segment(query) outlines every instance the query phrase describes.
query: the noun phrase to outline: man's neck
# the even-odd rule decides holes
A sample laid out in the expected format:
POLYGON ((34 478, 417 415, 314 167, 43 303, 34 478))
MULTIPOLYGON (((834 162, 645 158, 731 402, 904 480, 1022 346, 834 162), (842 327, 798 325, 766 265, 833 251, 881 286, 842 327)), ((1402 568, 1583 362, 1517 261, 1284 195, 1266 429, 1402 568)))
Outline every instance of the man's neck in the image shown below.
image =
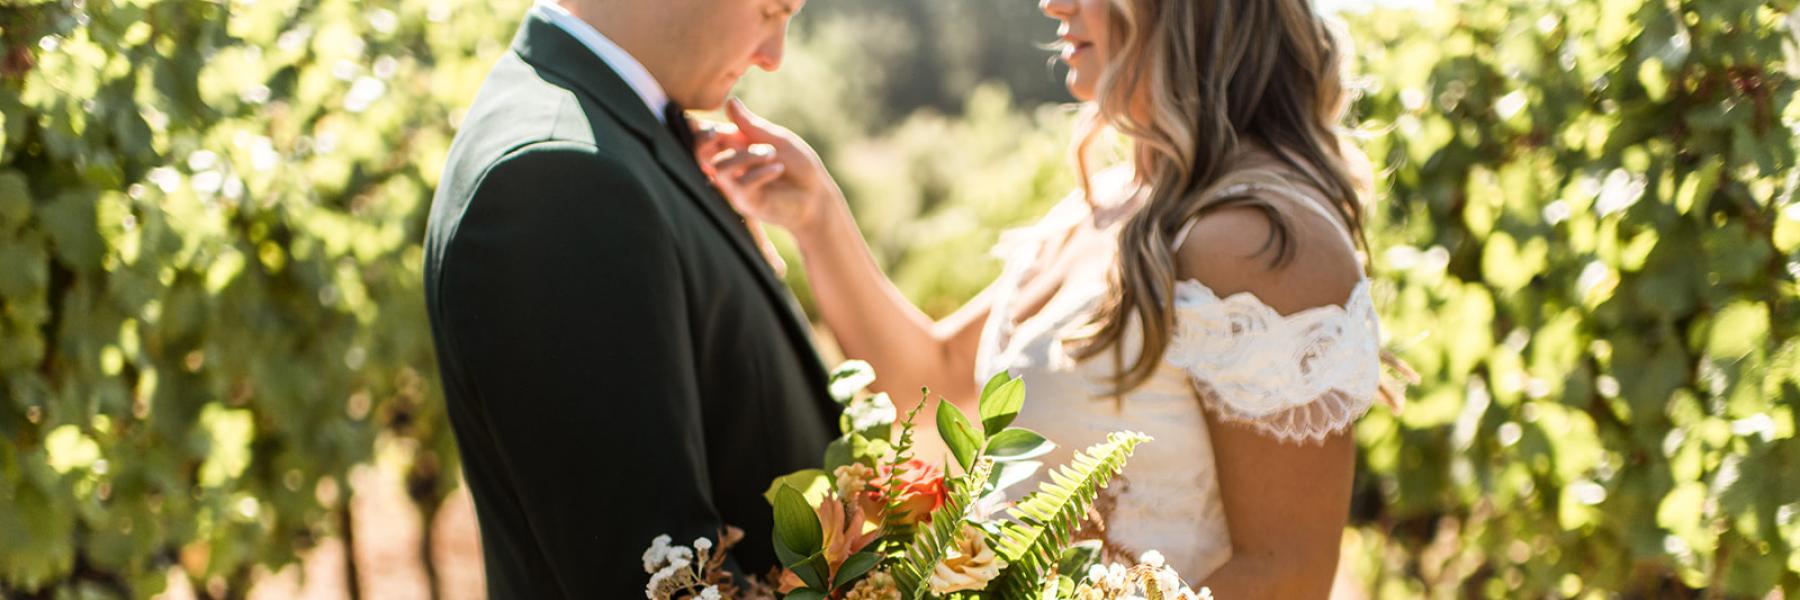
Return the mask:
MULTIPOLYGON (((664 79, 639 49, 646 47, 641 32, 634 32, 637 22, 632 20, 635 15, 624 11, 600 10, 593 0, 540 0, 536 9, 548 13, 549 18, 573 35, 602 59, 638 94, 652 113, 660 120, 671 98, 664 84, 664 79), (605 19, 592 17, 605 14, 605 19), (586 10, 585 16, 577 10, 586 10), (633 46, 633 39, 640 41, 633 46)), ((620 2, 618 8, 634 8, 628 3, 620 2)))
POLYGON ((645 3, 624 1, 602 2, 598 0, 555 0, 557 4, 577 18, 586 23, 629 54, 660 82, 666 82, 665 74, 660 67, 660 59, 651 44, 646 44, 642 33, 656 31, 656 25, 650 22, 653 15, 643 7, 645 3))

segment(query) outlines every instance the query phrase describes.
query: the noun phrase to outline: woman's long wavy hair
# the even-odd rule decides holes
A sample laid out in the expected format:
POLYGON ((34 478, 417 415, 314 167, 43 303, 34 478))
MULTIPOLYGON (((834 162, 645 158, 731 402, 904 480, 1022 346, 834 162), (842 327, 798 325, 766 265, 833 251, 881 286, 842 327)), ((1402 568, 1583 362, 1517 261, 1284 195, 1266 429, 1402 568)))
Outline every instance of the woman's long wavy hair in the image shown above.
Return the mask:
POLYGON ((1309 0, 1110 0, 1106 46, 1108 62, 1095 90, 1098 110, 1078 138, 1075 152, 1083 186, 1094 196, 1089 181, 1089 148, 1108 126, 1129 138, 1137 183, 1149 196, 1121 229, 1119 255, 1111 287, 1089 324, 1073 341, 1072 356, 1082 360, 1119 348, 1111 383, 1114 396, 1138 387, 1152 375, 1168 348, 1174 329, 1173 299, 1177 274, 1172 239, 1192 218, 1230 205, 1259 208, 1273 223, 1271 239, 1263 249, 1275 269, 1291 259, 1296 245, 1288 222, 1276 205, 1255 196, 1213 197, 1223 178, 1238 168, 1254 146, 1267 151, 1335 207, 1363 250, 1361 194, 1368 180, 1351 169, 1367 164, 1339 138, 1340 124, 1347 105, 1341 38, 1311 9, 1309 0), (1133 320, 1141 324, 1141 350, 1128 362, 1121 346, 1133 320))

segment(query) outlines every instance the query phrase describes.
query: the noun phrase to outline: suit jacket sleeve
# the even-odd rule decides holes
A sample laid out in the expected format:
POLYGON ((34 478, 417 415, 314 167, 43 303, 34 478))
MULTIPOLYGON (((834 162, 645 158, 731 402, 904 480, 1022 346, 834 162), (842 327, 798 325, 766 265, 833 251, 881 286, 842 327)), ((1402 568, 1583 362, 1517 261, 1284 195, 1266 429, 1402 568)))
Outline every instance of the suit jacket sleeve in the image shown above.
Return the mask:
POLYGON ((490 435, 495 455, 537 546, 565 597, 594 598, 641 594, 647 579, 641 555, 655 535, 667 533, 683 546, 700 536, 715 538, 721 525, 710 489, 682 267, 668 221, 639 178, 599 150, 582 144, 547 142, 516 151, 495 166, 479 186, 448 252, 445 315, 490 435))

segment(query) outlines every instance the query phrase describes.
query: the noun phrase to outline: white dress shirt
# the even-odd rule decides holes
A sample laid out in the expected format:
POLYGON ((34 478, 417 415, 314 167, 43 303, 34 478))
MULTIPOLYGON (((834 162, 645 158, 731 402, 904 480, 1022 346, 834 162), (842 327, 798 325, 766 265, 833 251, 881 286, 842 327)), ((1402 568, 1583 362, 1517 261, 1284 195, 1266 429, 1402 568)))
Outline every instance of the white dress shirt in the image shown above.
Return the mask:
POLYGON ((574 15, 553 0, 538 0, 531 9, 536 14, 567 32, 592 51, 618 74, 634 90, 657 120, 666 124, 664 111, 670 100, 667 94, 646 68, 625 50, 609 39, 592 26, 574 15))

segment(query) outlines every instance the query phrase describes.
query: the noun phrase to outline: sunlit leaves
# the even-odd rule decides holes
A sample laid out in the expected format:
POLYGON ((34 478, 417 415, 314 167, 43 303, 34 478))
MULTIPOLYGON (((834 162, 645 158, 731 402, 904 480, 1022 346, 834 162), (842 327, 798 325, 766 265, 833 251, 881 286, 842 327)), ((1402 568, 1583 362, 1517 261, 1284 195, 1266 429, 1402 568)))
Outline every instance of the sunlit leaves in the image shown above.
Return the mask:
POLYGON ((1787 355, 1799 316, 1800 213, 1790 208, 1796 125, 1789 4, 1576 0, 1547 4, 1496 0, 1440 4, 1426 14, 1384 13, 1350 18, 1361 71, 1381 83, 1358 103, 1359 117, 1385 134, 1366 141, 1391 188, 1375 199, 1374 248, 1444 248, 1448 257, 1445 281, 1419 275, 1419 251, 1381 254, 1410 264, 1385 273, 1397 284, 1383 312, 1396 346, 1426 377, 1397 423, 1370 416, 1361 429, 1370 471, 1382 480, 1382 497, 1411 511, 1404 518, 1471 514, 1488 535, 1461 538, 1500 578, 1433 584, 1503 596, 1631 589, 1664 580, 1761 595, 1780 578, 1800 576, 1784 559, 1796 547, 1774 524, 1782 506, 1797 506, 1800 494, 1776 480, 1800 392, 1787 355), (1414 503, 1422 495, 1455 501, 1414 503), (1725 510, 1727 490, 1740 509, 1725 510))
POLYGON ((278 567, 323 533, 323 515, 344 497, 318 488, 339 489, 350 467, 369 458, 378 428, 389 427, 442 474, 424 482, 434 495, 448 492, 456 470, 431 387, 435 381, 418 288, 422 216, 454 126, 452 113, 467 101, 529 2, 469 4, 447 12, 428 2, 213 3, 167 0, 73 3, 32 1, 0 12, 0 50, 29 52, 30 68, 0 83, 0 419, 0 589, 49 594, 81 593, 66 579, 78 561, 147 594, 159 590, 173 555, 202 586, 215 575, 237 594, 255 563, 278 567), (482 45, 427 30, 457 30, 496 40, 482 45), (466 75, 434 81, 436 72, 466 75))

